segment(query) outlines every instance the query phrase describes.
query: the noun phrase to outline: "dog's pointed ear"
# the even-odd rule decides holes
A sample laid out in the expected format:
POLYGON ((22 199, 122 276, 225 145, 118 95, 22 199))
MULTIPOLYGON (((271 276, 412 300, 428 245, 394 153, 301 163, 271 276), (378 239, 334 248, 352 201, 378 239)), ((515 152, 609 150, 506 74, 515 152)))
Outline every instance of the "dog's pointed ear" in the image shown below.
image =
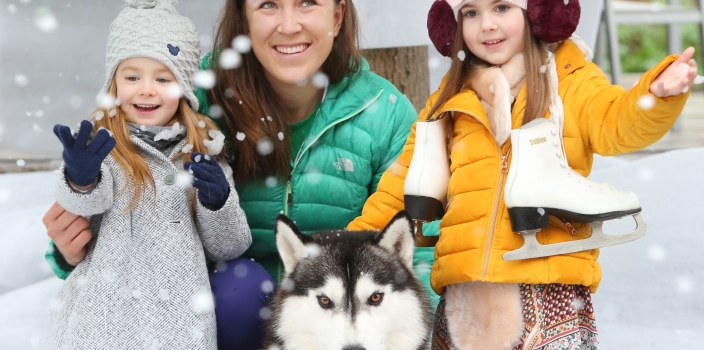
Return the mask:
POLYGON ((292 272, 299 261, 307 255, 306 247, 302 240, 303 236, 292 221, 283 214, 278 216, 276 222, 275 235, 277 248, 282 260, 286 273, 288 274, 292 272))
POLYGON ((379 245, 393 254, 398 255, 406 266, 413 270, 414 242, 414 237, 411 215, 405 211, 401 211, 391 220, 381 234, 379 245))

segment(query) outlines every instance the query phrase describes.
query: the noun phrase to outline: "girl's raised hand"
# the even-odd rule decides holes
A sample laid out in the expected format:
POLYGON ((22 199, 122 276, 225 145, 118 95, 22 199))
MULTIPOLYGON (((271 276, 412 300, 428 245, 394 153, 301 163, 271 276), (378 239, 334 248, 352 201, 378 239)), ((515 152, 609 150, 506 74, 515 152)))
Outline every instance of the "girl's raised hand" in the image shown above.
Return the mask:
POLYGON ((653 82, 650 86, 650 93, 661 98, 678 95, 686 92, 691 89, 697 74, 697 67, 696 63, 692 58, 695 52, 694 47, 689 47, 682 53, 680 57, 661 73, 653 82))

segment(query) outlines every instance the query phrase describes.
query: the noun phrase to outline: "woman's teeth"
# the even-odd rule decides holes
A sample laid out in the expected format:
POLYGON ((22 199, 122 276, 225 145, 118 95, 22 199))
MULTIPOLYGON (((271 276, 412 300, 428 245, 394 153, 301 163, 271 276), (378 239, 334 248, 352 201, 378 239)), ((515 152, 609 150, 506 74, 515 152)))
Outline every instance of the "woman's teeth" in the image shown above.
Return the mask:
POLYGON ((275 48, 278 52, 286 54, 293 54, 301 52, 305 50, 308 46, 309 45, 305 44, 291 47, 286 47, 276 46, 275 48))
POLYGON ((134 106, 138 109, 139 109, 146 110, 144 109, 150 110, 155 109, 159 107, 159 105, 147 105, 135 104, 134 106))
POLYGON ((490 45, 497 44, 503 41, 503 39, 498 39, 500 40, 488 41, 484 42, 484 44, 490 45))

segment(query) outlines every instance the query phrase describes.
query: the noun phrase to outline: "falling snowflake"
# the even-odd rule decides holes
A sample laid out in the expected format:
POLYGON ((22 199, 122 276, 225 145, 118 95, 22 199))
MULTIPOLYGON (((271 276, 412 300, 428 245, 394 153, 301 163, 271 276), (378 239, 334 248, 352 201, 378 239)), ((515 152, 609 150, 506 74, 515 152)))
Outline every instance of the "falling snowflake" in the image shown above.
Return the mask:
POLYGON ((206 125, 205 121, 202 120, 198 122, 198 126, 201 128, 205 128, 206 126, 206 125))
POLYGON ((103 111, 97 111, 95 115, 95 120, 98 121, 104 118, 105 115, 103 111))
POLYGON ((262 307, 259 311, 259 317, 264 320, 268 320, 271 315, 271 310, 270 308, 265 306, 266 307, 262 307))
POLYGON ((234 93, 232 89, 228 88, 227 88, 224 93, 227 98, 231 98, 234 97, 234 93))
POLYGON ((55 17, 50 8, 45 6, 39 6, 35 11, 34 24, 42 31, 46 33, 50 33, 57 29, 59 25, 58 21, 55 17))
POLYGON ((16 161, 16 165, 19 167, 24 167, 25 165, 25 161, 23 159, 19 159, 16 161))
POLYGON ((704 76, 696 76, 694 80, 694 84, 700 84, 704 83, 704 76))
POLYGON ((39 110, 35 112, 34 113, 34 117, 40 118, 44 116, 44 114, 43 110, 39 110))
POLYGON ((219 58, 219 66, 224 69, 234 69, 240 67, 242 62, 242 58, 239 52, 233 49, 226 49, 221 52, 219 58))
POLYGON ((109 115, 111 118, 116 116, 117 114, 117 109, 111 109, 109 113, 109 115))
POLYGON ((691 277, 683 275, 682 276, 678 276, 676 279, 676 287, 677 291, 681 294, 689 294, 693 292, 694 290, 694 283, 691 277))
POLYGON ((315 258, 319 255, 321 251, 321 247, 317 244, 313 243, 309 243, 307 244, 306 245, 306 253, 303 257, 310 258, 315 258))
POLYGON ((208 289, 204 288, 199 291, 199 292, 192 296, 191 301, 191 305, 196 313, 205 313, 213 311, 214 307, 214 302, 212 293, 208 289))
POLYGON ((140 299, 142 296, 142 292, 139 290, 134 290, 132 293, 132 297, 135 299, 140 299))
POLYGON ((325 73, 321 72, 316 72, 312 77, 311 81, 314 86, 320 89, 323 89, 328 83, 329 79, 327 75, 325 73))
POLYGON ((12 4, 10 4, 7 9, 11 13, 9 14, 14 14, 17 12, 17 8, 16 5, 12 4))
POLYGON ((52 101, 51 100, 48 96, 44 96, 42 99, 43 103, 48 104, 52 101))
POLYGON ((650 93, 639 98, 639 99, 637 103, 641 109, 642 109, 646 111, 650 110, 654 107, 655 103, 655 99, 654 98, 650 93))
POLYGON ((295 281, 287 277, 282 280, 280 285, 279 286, 282 290, 292 292, 295 287, 295 281))
POLYGON ((182 148, 181 152, 184 153, 189 153, 193 149, 193 145, 191 144, 187 144, 182 148))
POLYGON ((108 93, 100 92, 96 97, 96 101, 97 105, 101 108, 107 109, 111 109, 117 105, 117 99, 112 95, 108 93))
POLYGON ((266 119, 270 122, 274 121, 272 120, 274 119, 270 116, 267 116, 266 119))
POLYGON ((648 247, 648 251, 647 253, 649 258, 653 261, 658 263, 663 262, 666 258, 666 252, 663 246, 659 244, 653 244, 648 247))
POLYGON ((246 135, 245 134, 241 132, 237 132, 236 135, 236 139, 239 141, 243 141, 246 137, 246 135))
POLYGON ((234 38, 231 44, 233 48, 241 54, 243 54, 249 52, 251 48, 251 42, 249 38, 245 35, 241 34, 234 38))
POLYGON ((169 85, 167 92, 168 96, 175 99, 179 99, 183 96, 184 92, 182 88, 178 83, 174 82, 169 85))
POLYGON ((267 294, 272 293, 274 290, 274 285, 272 281, 268 280, 264 280, 261 285, 261 291, 267 294))
POLYGON ((428 68, 432 70, 437 68, 440 67, 441 63, 441 61, 440 59, 436 57, 433 57, 428 60, 428 68))
POLYGON ((571 306, 572 308, 575 312, 584 310, 585 306, 586 303, 584 299, 580 297, 576 297, 572 302, 571 306))
POLYGON ((213 140, 203 140, 203 144, 208 150, 207 155, 215 155, 219 154, 224 146, 224 142, 225 138, 224 134, 218 130, 208 130, 208 134, 213 140))
POLYGON ((545 73, 547 71, 547 67, 546 65, 542 65, 540 69, 541 74, 542 73, 545 73))
POLYGON ((23 87, 27 86, 29 81, 26 75, 21 74, 17 74, 14 78, 17 85, 21 87, 23 87))
POLYGON ((189 187, 192 185, 193 181, 193 176, 189 173, 185 171, 181 171, 183 172, 179 172, 176 176, 176 184, 181 187, 189 187))
POLYGON ((173 139, 177 136, 185 133, 185 129, 181 128, 181 127, 177 121, 170 129, 166 129, 159 132, 154 136, 154 141, 167 140, 173 139))
POLYGON ((284 134, 283 132, 279 132, 278 135, 278 139, 281 141, 285 140, 284 139, 284 134))
POLYGON ((397 100, 398 99, 396 95, 392 94, 389 97, 389 102, 392 104, 396 104, 397 100))
POLYGON ((466 52, 464 50, 460 50, 457 55, 459 60, 462 61, 464 61, 466 57, 466 52))
POLYGON ((489 87, 490 92, 493 93, 495 92, 495 88, 494 84, 491 84, 489 87))
POLYGON ((233 270, 234 270, 234 275, 239 278, 242 278, 248 275, 248 269, 246 265, 241 263, 236 265, 235 266, 233 270))
POLYGON ((278 179, 274 176, 270 176, 265 179, 265 185, 269 188, 275 188, 278 183, 278 179))
POLYGON ((270 154, 274 151, 274 147, 273 143, 270 139, 266 137, 262 137, 257 143, 257 151, 260 155, 265 156, 270 154))
POLYGON ((216 77, 213 71, 209 70, 198 71, 194 76, 195 85, 204 89, 210 89, 214 87, 216 82, 216 77))
POLYGON ((328 32, 328 36, 333 36, 334 33, 331 31, 332 32, 328 32))
POLYGON ((223 114, 223 110, 222 107, 216 104, 214 104, 210 106, 208 112, 208 116, 215 119, 221 118, 223 114))
POLYGON ((42 129, 37 123, 34 123, 32 127, 33 131, 34 131, 38 133, 42 133, 43 130, 42 129))

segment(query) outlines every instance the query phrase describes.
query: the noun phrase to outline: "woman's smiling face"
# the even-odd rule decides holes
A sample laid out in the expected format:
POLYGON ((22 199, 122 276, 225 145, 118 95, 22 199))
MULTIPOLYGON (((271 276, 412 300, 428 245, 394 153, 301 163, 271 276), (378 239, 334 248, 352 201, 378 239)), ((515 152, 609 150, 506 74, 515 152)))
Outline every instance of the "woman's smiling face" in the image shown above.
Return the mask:
POLYGON ((338 34, 344 17, 345 1, 340 0, 339 4, 332 0, 246 0, 246 12, 249 25, 249 35, 255 55, 264 68, 267 78, 272 85, 286 85, 297 84, 306 80, 319 70, 331 52, 334 40, 338 34))

